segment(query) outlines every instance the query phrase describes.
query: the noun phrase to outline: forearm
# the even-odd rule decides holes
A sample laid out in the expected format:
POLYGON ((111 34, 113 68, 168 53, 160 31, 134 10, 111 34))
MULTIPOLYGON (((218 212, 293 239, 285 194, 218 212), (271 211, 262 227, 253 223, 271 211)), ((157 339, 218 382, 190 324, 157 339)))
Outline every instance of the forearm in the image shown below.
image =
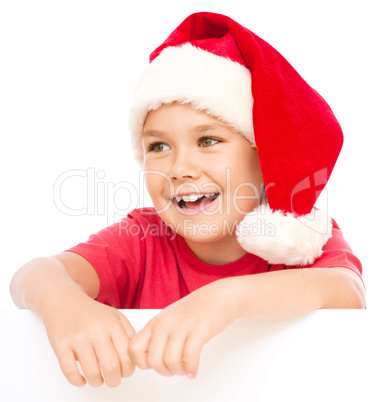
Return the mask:
POLYGON ((362 290, 356 281, 347 273, 334 268, 310 268, 306 269, 292 269, 238 277, 228 278, 235 290, 238 301, 238 317, 260 319, 278 319, 296 317, 318 309, 329 308, 364 308, 365 298, 362 290))
POLYGON ((54 258, 44 257, 37 258, 29 262, 19 269, 12 279, 10 289, 13 300, 18 308, 27 308, 42 316, 45 309, 49 308, 54 300, 62 300, 61 297, 65 295, 71 296, 75 295, 84 296, 86 295, 84 291, 70 276, 64 265, 59 261, 54 258))

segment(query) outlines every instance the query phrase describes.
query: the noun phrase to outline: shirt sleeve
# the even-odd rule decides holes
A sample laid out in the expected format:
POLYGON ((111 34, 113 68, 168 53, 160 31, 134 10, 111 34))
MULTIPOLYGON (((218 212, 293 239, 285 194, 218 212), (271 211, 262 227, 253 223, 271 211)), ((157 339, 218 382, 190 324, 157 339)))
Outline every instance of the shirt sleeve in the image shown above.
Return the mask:
POLYGON ((332 232, 332 236, 323 247, 323 253, 320 258, 316 259, 314 263, 300 268, 329 268, 340 267, 347 268, 353 271, 362 279, 362 265, 358 258, 354 255, 352 250, 344 238, 343 234, 336 222, 332 220, 333 225, 332 232))
POLYGON ((141 229, 139 224, 132 215, 129 215, 119 222, 102 230, 95 234, 91 235, 87 241, 79 244, 65 251, 78 254, 85 258, 94 268, 98 276, 100 283, 100 292, 96 301, 118 308, 133 308, 140 276, 141 259, 144 245, 139 236, 132 235, 141 229))

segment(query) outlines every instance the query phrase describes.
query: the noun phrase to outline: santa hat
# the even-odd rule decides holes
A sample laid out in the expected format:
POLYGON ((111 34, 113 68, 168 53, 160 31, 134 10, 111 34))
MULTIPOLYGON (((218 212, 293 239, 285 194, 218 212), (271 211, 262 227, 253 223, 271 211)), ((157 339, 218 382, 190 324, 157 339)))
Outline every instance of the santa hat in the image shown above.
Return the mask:
POLYGON ((273 47, 246 28, 224 15, 203 12, 189 15, 150 56, 150 64, 137 84, 130 113, 130 128, 137 159, 142 163, 143 153, 141 140, 143 125, 148 112, 175 101, 190 104, 194 107, 222 120, 246 137, 257 149, 268 202, 245 216, 237 230, 237 238, 244 249, 266 260, 271 264, 304 265, 311 263, 322 254, 322 248, 331 236, 332 224, 328 216, 314 207, 316 200, 328 181, 342 146, 343 136, 340 126, 327 103, 295 70, 273 47), (259 226, 268 229, 258 231, 259 226))

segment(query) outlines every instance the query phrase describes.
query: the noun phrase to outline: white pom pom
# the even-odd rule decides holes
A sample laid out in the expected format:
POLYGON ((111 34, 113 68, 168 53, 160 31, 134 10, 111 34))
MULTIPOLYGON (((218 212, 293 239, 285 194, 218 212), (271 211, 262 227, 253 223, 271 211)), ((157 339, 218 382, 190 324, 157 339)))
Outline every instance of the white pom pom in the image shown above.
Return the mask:
POLYGON ((332 224, 331 220, 324 212, 314 209, 309 214, 297 217, 290 213, 283 214, 281 211, 274 211, 267 205, 262 205, 250 213, 242 220, 237 229, 237 238, 242 248, 249 252, 258 256, 272 264, 283 264, 293 266, 297 265, 301 266, 313 263, 316 259, 322 255, 322 249, 324 245, 332 235, 332 224))

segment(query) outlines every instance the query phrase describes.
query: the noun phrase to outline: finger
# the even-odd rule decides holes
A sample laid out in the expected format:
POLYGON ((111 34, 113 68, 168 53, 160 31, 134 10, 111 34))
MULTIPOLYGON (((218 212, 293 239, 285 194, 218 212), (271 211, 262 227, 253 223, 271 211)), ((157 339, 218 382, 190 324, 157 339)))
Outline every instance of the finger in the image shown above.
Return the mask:
POLYGON ((172 334, 168 339, 165 349, 164 354, 163 360, 165 365, 172 374, 179 375, 181 376, 186 374, 186 368, 184 360, 184 350, 185 336, 181 336, 180 334, 172 334))
POLYGON ((151 331, 150 327, 146 326, 139 332, 134 335, 130 340, 128 346, 128 350, 129 356, 132 362, 137 366, 142 369, 148 369, 150 368, 147 363, 147 352, 151 337, 151 331))
POLYGON ((118 312, 120 321, 125 332, 125 334, 115 333, 112 338, 115 348, 118 354, 121 365, 122 373, 122 377, 125 378, 130 376, 134 373, 135 369, 135 365, 132 361, 129 355, 128 350, 128 346, 130 339, 137 333, 129 321, 122 313, 118 312))
POLYGON ((164 376, 172 376, 173 374, 166 365, 164 361, 164 353, 167 343, 168 337, 166 331, 155 330, 152 335, 148 348, 147 355, 147 363, 149 367, 153 369, 160 374, 164 376))
POLYGON ((189 378, 195 378, 197 374, 200 358, 201 351, 204 343, 200 337, 194 335, 190 335, 185 342, 184 349, 184 362, 186 373, 189 378))
POLYGON ((125 378, 130 376, 134 373, 135 369, 135 364, 131 360, 128 351, 129 339, 127 335, 123 329, 119 331, 115 331, 112 335, 112 341, 115 349, 118 356, 118 359, 120 363, 122 377, 125 378))
POLYGON ((75 386, 82 387, 86 385, 86 380, 80 373, 76 362, 76 358, 74 353, 71 349, 68 349, 56 352, 57 357, 62 371, 69 383, 75 386))
POLYGON ((136 334, 136 332, 134 328, 129 321, 123 314, 119 312, 119 318, 123 327, 129 338, 130 338, 136 334))
POLYGON ((121 365, 118 354, 111 339, 108 339, 96 344, 95 353, 98 358, 100 366, 102 370, 105 382, 109 387, 115 387, 119 385, 121 381, 122 376, 122 372, 121 365))
POLYGON ((98 387, 103 384, 103 379, 99 365, 97 357, 93 348, 89 345, 84 346, 76 348, 75 353, 77 359, 80 363, 84 374, 89 384, 94 387, 98 387))

